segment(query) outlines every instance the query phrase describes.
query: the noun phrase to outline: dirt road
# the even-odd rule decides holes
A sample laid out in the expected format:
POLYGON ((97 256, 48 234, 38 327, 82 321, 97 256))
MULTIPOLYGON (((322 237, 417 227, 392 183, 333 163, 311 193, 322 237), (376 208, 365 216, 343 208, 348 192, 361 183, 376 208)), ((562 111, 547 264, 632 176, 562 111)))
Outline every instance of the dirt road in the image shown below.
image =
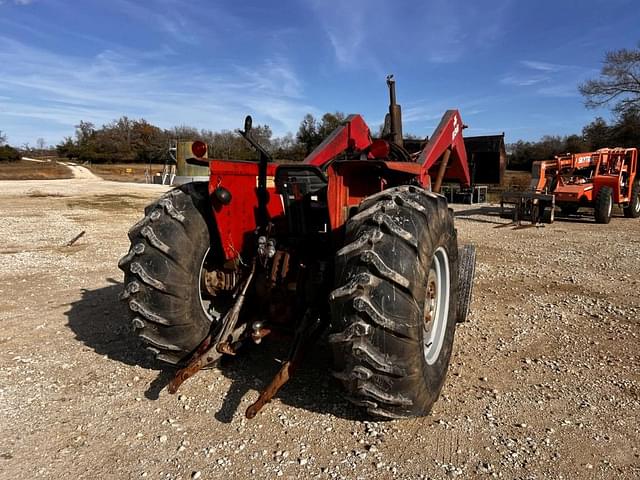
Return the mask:
POLYGON ((638 478, 640 474, 640 361, 638 349, 640 330, 640 221, 615 217, 609 226, 594 225, 589 217, 556 223, 541 229, 511 230, 489 207, 458 209, 459 239, 478 245, 477 279, 470 323, 458 327, 453 358, 443 393, 430 417, 406 421, 370 422, 345 402, 328 373, 327 344, 318 344, 304 367, 254 421, 245 420, 242 413, 279 367, 275 360, 286 354, 282 346, 268 343, 196 376, 182 387, 180 396, 169 396, 163 388, 171 372, 149 359, 134 340, 118 297, 122 279, 116 260, 128 250, 127 230, 141 215, 143 207, 167 187, 76 179, 69 180, 0 182, 0 477, 5 478, 364 478, 638 478), (70 248, 63 245, 84 229, 87 233, 70 248))
POLYGON ((92 173, 89 169, 83 166, 70 162, 60 162, 69 168, 74 178, 78 179, 91 180, 101 180, 101 178, 92 173))

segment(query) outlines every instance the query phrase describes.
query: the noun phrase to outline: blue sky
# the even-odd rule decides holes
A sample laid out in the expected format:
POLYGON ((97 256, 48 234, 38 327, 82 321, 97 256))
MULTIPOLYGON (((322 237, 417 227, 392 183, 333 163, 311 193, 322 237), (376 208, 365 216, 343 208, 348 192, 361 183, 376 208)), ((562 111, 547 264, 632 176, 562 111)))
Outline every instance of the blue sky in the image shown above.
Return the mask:
POLYGON ((635 47, 640 39, 640 2, 636 0, 541 0, 305 1, 108 0, 0 0, 0 127, 13 145, 34 144, 39 136, 52 145, 73 132, 80 119, 100 125, 124 115, 147 120, 162 127, 185 125, 216 130, 240 128, 245 114, 253 114, 255 123, 268 123, 277 135, 296 131, 305 112, 319 116, 328 110, 363 114, 372 129, 377 129, 387 108, 386 73, 395 73, 399 102, 403 106, 405 132, 429 136, 447 108, 458 108, 469 127, 466 136, 506 132, 508 142, 551 134, 577 133, 598 114, 608 117, 608 110, 586 110, 576 87, 581 80, 597 76, 605 51, 635 47))

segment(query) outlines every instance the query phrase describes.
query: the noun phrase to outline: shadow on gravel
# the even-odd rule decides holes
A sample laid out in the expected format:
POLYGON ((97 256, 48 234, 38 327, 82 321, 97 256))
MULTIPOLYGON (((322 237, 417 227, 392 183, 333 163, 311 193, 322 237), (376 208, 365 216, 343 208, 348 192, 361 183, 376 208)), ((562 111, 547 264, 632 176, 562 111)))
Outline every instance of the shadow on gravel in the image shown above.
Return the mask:
MULTIPOLYGON (((596 224, 594 217, 593 212, 585 209, 585 210, 578 213, 569 216, 563 215, 556 215, 555 222, 567 223, 584 224, 596 224)), ((612 219, 622 219, 626 218, 622 212, 616 212, 614 209, 614 212, 611 216, 612 219)))
POLYGON ((76 302, 70 304, 70 309, 66 314, 68 318, 68 325, 75 334, 77 339, 101 355, 105 355, 109 358, 130 365, 138 365, 147 369, 159 370, 163 366, 146 353, 133 333, 129 321, 129 315, 125 304, 118 299, 122 289, 122 282, 109 278, 110 286, 92 290, 82 289, 81 294, 81 299, 76 302))
POLYGON ((466 220, 481 223, 485 223, 489 224, 500 225, 504 223, 504 221, 493 221, 485 219, 473 218, 473 216, 478 215, 493 217, 496 217, 496 219, 502 219, 499 206, 488 206, 488 205, 472 209, 456 211, 453 216, 457 219, 466 220))
MULTIPOLYGON (((511 220, 510 213, 502 216, 500 206, 486 205, 471 209, 456 211, 454 215, 456 219, 467 221, 505 226, 510 224, 504 220, 511 220), (473 217, 477 215, 482 216, 495 217, 496 221, 478 218, 473 217)), ((593 213, 586 209, 577 214, 573 214, 569 216, 560 214, 557 210, 554 222, 561 223, 590 224, 595 224, 593 213)), ((611 218, 624 218, 623 213, 614 212, 611 218)), ((510 207, 508 207, 507 212, 511 212, 510 207)))
MULTIPOLYGON (((308 351, 300 367, 289 382, 283 386, 276 396, 278 400, 287 405, 322 414, 328 414, 351 420, 361 420, 365 419, 361 412, 345 400, 342 390, 330 374, 331 359, 326 339, 322 339, 308 351)), ((281 367, 280 361, 285 359, 290 344, 286 341, 279 342, 275 340, 270 341, 267 337, 260 346, 252 345, 239 352, 237 358, 225 358, 218 368, 222 374, 233 382, 224 399, 222 407, 214 417, 224 423, 229 423, 238 409, 243 398, 248 394, 251 404, 257 399, 260 391, 268 385, 281 367)), ((258 415, 269 412, 270 407, 268 403, 258 415)))
MULTIPOLYGON (((175 368, 157 361, 146 352, 132 330, 126 305, 117 298, 122 290, 122 283, 113 279, 107 279, 112 285, 94 290, 82 290, 81 299, 71 304, 67 313, 68 325, 79 341, 99 354, 128 365, 137 365, 143 368, 158 371, 158 375, 145 392, 145 398, 156 400, 176 372, 175 368)), ((251 402, 256 400, 260 391, 268 385, 281 366, 278 360, 285 358, 289 347, 288 341, 271 341, 267 337, 260 346, 250 345, 242 349, 236 357, 225 357, 215 368, 232 382, 228 391, 216 392, 224 397, 223 404, 214 417, 222 423, 230 423, 235 414, 244 415, 244 411, 238 411, 243 398, 248 395, 251 402)), ((293 377, 276 396, 283 404, 323 414, 329 414, 353 420, 361 420, 365 417, 344 399, 341 390, 330 374, 330 355, 326 339, 321 339, 307 354, 302 364, 293 377)), ((262 411, 268 414, 271 405, 266 405, 262 411)), ((205 388, 201 395, 212 395, 205 388)))

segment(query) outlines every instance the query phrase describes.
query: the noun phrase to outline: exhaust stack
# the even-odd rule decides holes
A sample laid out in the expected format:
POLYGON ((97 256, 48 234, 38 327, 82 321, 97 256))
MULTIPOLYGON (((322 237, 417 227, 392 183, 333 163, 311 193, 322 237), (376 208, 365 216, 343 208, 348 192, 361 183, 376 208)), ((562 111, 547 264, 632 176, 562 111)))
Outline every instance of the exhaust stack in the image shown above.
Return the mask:
POLYGON ((389 90, 390 103, 389 106, 389 136, 391 141, 398 146, 403 147, 402 120, 401 111, 401 107, 396 103, 395 82, 393 75, 388 75, 386 79, 389 90))

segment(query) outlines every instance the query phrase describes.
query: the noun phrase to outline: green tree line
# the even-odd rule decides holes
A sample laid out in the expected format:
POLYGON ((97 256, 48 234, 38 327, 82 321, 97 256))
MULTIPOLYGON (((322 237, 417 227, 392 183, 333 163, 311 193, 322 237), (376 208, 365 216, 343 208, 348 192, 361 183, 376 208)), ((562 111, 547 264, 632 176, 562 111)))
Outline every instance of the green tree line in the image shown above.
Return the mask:
POLYGON ((7 136, 0 129, 0 162, 5 161, 15 161, 20 159, 20 154, 18 150, 8 145, 7 144, 7 136))
MULTIPOLYGON (((246 160, 255 158, 255 153, 244 139, 235 131, 224 130, 220 131, 202 130, 187 126, 180 126, 169 129, 162 129, 143 119, 133 120, 125 116, 97 128, 92 122, 81 121, 75 128, 75 135, 64 139, 56 148, 58 156, 85 162, 130 162, 163 163, 167 158, 169 147, 175 141, 188 141, 201 140, 209 145, 209 156, 213 158, 246 160)), ((319 121, 311 113, 305 116, 296 135, 288 134, 282 137, 274 137, 271 128, 267 125, 257 125, 252 128, 252 135, 279 161, 300 161, 311 151, 332 131, 344 121, 345 115, 339 112, 325 114, 319 121)))
MULTIPOLYGON (((184 141, 202 140, 208 144, 210 158, 249 160, 255 158, 255 153, 247 143, 237 132, 225 130, 217 132, 182 126, 166 130, 153 125, 144 120, 133 120, 123 117, 99 128, 88 122, 81 121, 76 128, 75 136, 67 138, 56 147, 59 156, 86 162, 130 162, 163 163, 167 158, 169 146, 174 141, 184 141)), ((571 152, 575 153, 595 150, 604 147, 640 147, 640 110, 631 109, 619 114, 612 123, 598 117, 583 128, 581 134, 562 136, 547 135, 536 141, 519 141, 507 145, 509 169, 529 170, 533 161, 551 159, 556 155, 571 152)), ((310 114, 305 115, 295 136, 291 134, 275 138, 269 125, 258 125, 253 128, 253 134, 264 147, 279 161, 300 161, 318 145, 338 126, 346 119, 342 112, 327 113, 319 120, 310 114)))

